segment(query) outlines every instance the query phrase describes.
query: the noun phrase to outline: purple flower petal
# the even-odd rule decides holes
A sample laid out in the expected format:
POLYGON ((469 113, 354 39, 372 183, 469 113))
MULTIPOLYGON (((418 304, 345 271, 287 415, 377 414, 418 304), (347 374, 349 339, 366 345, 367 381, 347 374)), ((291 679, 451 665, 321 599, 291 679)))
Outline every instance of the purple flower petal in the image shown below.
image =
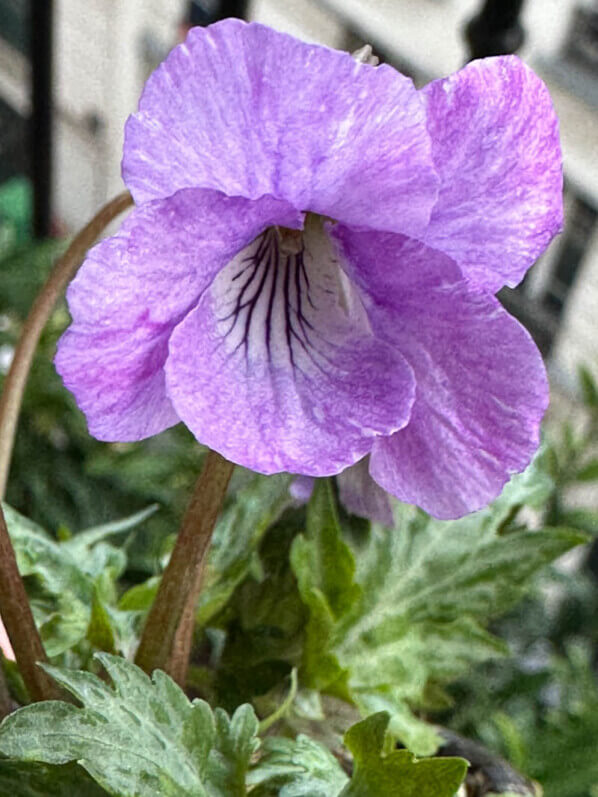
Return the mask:
POLYGON ((199 440, 235 462, 262 473, 285 471, 322 476, 336 473, 369 453, 375 435, 389 434, 404 426, 410 416, 414 387, 412 372, 399 351, 372 337, 367 319, 351 285, 345 278, 319 221, 311 226, 308 220, 303 249, 287 254, 274 231, 268 231, 239 255, 222 271, 196 307, 173 332, 166 367, 168 392, 178 414, 199 440))
POLYGON ((255 198, 268 193, 291 203, 295 208, 317 212, 346 222, 416 235, 424 230, 437 194, 438 179, 433 167, 423 99, 410 80, 388 66, 374 67, 356 63, 349 54, 305 43, 261 25, 229 20, 208 27, 192 29, 185 43, 177 47, 148 80, 136 114, 127 121, 122 174, 137 203, 169 195, 186 186, 214 187, 226 194, 255 198))
POLYGON ((423 240, 454 258, 466 275, 478 284, 494 292, 504 285, 515 286, 562 226, 562 160, 558 135, 558 123, 547 88, 533 72, 514 55, 476 61, 452 76, 429 84, 421 91, 428 108, 428 129, 432 139, 434 162, 441 179, 440 195, 423 240))
POLYGON ((358 516, 389 527, 394 525, 393 513, 388 494, 373 480, 369 472, 369 459, 367 457, 338 474, 336 478, 339 489, 339 496, 342 503, 348 511, 358 516))
POLYGON ((99 439, 114 441, 136 440, 155 434, 179 421, 165 390, 163 366, 168 352, 168 340, 174 327, 196 303, 215 275, 239 249, 245 246, 265 227, 277 222, 293 228, 302 225, 301 215, 284 203, 267 196, 255 201, 226 197, 212 190, 193 189, 180 192, 169 199, 147 203, 130 214, 115 237, 106 239, 92 249, 68 291, 68 303, 74 321, 59 343, 55 366, 87 417, 91 433, 99 439))
MULTIPOLYGON (((339 498, 347 511, 358 516, 386 526, 394 526, 394 520, 389 496, 372 478, 369 473, 369 457, 364 457, 360 461, 337 474, 336 479, 339 490, 339 498)), ((311 497, 315 481, 314 477, 297 475, 290 484, 289 491, 293 499, 300 504, 307 503, 311 497)))
POLYGON ((326 223, 326 230, 338 247, 339 260, 344 271, 352 283, 359 288, 369 301, 393 308, 397 316, 396 323, 400 324, 401 305, 408 296, 424 297, 427 290, 452 285, 463 280, 462 272, 453 260, 443 253, 434 250, 417 240, 398 235, 359 230, 340 224, 326 223))
POLYGON ((109 441, 130 441, 152 436, 180 421, 165 392, 163 365, 167 355, 170 330, 140 326, 136 329, 95 331, 88 327, 71 327, 60 339, 55 361, 56 367, 66 387, 72 391, 79 407, 86 417, 90 433, 98 439, 109 441))
POLYGON ((289 486, 289 493, 294 500, 300 504, 304 504, 308 502, 312 494, 315 482, 314 477, 300 475, 296 475, 289 486))
POLYGON ((405 502, 414 503, 439 518, 454 518, 480 508, 496 497, 512 473, 525 469, 538 445, 540 421, 547 405, 548 394, 546 377, 540 354, 525 329, 503 309, 494 297, 473 288, 459 277, 444 255, 401 236, 353 231, 339 227, 333 232, 357 275, 365 272, 365 264, 370 262, 372 274, 390 273, 385 303, 374 293, 367 308, 375 333, 385 342, 395 345, 410 362, 416 377, 416 399, 408 426, 394 435, 374 440, 370 465, 371 476, 386 490, 405 502), (401 291, 401 275, 405 275, 404 287, 401 291))

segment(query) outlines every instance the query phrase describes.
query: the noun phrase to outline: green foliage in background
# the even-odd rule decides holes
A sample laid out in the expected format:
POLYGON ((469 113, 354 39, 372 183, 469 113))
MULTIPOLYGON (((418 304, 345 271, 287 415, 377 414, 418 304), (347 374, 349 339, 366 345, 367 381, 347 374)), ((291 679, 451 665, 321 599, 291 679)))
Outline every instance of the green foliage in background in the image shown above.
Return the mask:
POLYGON ((7 505, 2 505, 21 575, 25 578, 31 605, 48 656, 54 658, 69 654, 65 660, 80 666, 88 664, 93 647, 129 656, 138 640, 140 612, 120 609, 118 605, 119 591, 117 582, 127 566, 126 550, 107 541, 123 535, 148 519, 157 509, 156 504, 126 519, 83 531, 73 537, 63 535, 63 539, 55 540, 45 531, 7 505))
MULTIPOLYGON (((344 741, 354 757, 354 774, 349 780, 333 757, 314 741, 307 745, 270 738, 267 753, 250 771, 252 759, 260 746, 257 717, 249 704, 238 707, 232 717, 201 700, 189 701, 182 690, 165 674, 157 670, 152 679, 121 657, 101 653, 97 657, 113 683, 112 687, 90 672, 46 667, 49 673, 82 704, 80 709, 66 702, 50 701, 34 704, 11 714, 0 727, 0 753, 13 759, 55 765, 78 763, 106 792, 117 797, 152 797, 156 794, 175 797, 243 797, 250 785, 255 796, 282 793, 315 797, 312 789, 324 784, 326 797, 385 797, 389 794, 405 797, 452 797, 465 776, 466 761, 437 758, 418 762, 406 751, 383 752, 388 716, 381 712, 347 730, 344 741)), ((53 770, 43 769, 51 785, 53 770)))
POLYGON ((598 479, 598 386, 587 369, 581 369, 579 382, 583 406, 568 422, 549 425, 546 435, 547 444, 541 467, 553 483, 546 499, 540 503, 540 517, 547 522, 566 525, 590 534, 594 542, 580 551, 567 567, 545 568, 535 582, 534 589, 517 608, 493 624, 494 631, 509 642, 513 656, 499 664, 492 662, 478 668, 450 688, 454 707, 440 716, 443 721, 468 736, 474 735, 505 756, 517 767, 543 783, 545 797, 595 797, 598 793, 598 563, 598 506, 596 502, 598 479), (592 496, 593 506, 583 505, 592 496))
POLYGON ((484 627, 490 618, 503 612, 520 598, 532 573, 586 538, 569 530, 546 528, 536 532, 497 533, 514 506, 524 501, 526 488, 519 478, 492 508, 454 523, 440 523, 409 507, 401 508, 396 529, 374 528, 364 544, 356 548, 359 566, 354 576, 353 555, 348 545, 342 542, 340 524, 334 519, 332 494, 324 481, 319 483, 308 512, 308 537, 295 539, 291 557, 302 596, 310 609, 303 668, 309 686, 341 695, 345 693, 366 713, 383 708, 392 714, 391 728, 400 740, 415 752, 426 756, 434 752, 438 744, 434 731, 421 723, 409 708, 434 708, 442 684, 469 670, 476 663, 508 652, 503 642, 487 633, 484 627))

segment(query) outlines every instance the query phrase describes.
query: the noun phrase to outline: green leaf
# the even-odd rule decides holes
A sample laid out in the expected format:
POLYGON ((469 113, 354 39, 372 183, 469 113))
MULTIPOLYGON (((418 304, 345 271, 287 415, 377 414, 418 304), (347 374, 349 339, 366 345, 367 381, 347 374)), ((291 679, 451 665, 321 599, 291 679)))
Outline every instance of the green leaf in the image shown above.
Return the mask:
POLYGON ((66 588, 61 594, 54 596, 54 600, 48 602, 44 600, 32 599, 31 604, 35 620, 39 630, 47 655, 51 658, 58 656, 73 648, 86 637, 89 625, 90 615, 90 607, 88 602, 79 599, 76 594, 66 588))
POLYGON ((467 761, 457 758, 432 758, 419 761, 407 750, 394 750, 387 755, 383 754, 385 736, 390 716, 385 712, 380 712, 351 727, 344 737, 345 746, 352 752, 354 760, 354 773, 350 783, 344 788, 339 797, 386 797, 391 794, 395 797, 454 797, 467 772, 467 761))
MULTIPOLYGON (((426 708, 431 688, 459 677, 475 664, 506 653, 505 645, 483 629, 490 619, 505 611, 526 594, 532 576, 542 567, 587 538, 570 529, 550 528, 535 532, 505 531, 519 505, 539 500, 539 490, 533 472, 514 479, 492 507, 457 521, 437 521, 411 507, 400 507, 397 530, 374 526, 369 537, 352 551, 341 536, 338 522, 330 522, 331 512, 321 513, 323 531, 313 521, 310 536, 296 539, 291 560, 302 598, 309 611, 300 676, 303 685, 352 700, 364 715, 383 710, 391 713, 391 729, 409 749, 420 755, 431 755, 438 746, 438 734, 414 715, 411 709, 426 708)), ((322 491, 315 500, 322 503, 322 491)))
POLYGON ((6 760, 0 760, 0 794, 7 795, 11 794, 20 797, 101 797, 108 793, 94 782, 82 768, 75 764, 68 764, 60 766, 50 766, 40 763, 18 762, 6 760))
POLYGON ((138 668, 124 659, 106 654, 96 654, 113 682, 113 689, 92 673, 47 666, 48 672, 81 702, 82 708, 56 701, 37 703, 19 710, 5 719, 0 728, 0 752, 13 759, 58 764, 76 761, 108 792, 119 797, 144 797, 157 794, 196 797, 231 797, 245 795, 245 775, 249 762, 259 743, 256 738, 258 722, 251 706, 241 706, 230 719, 220 708, 213 712, 205 701, 189 702, 182 690, 164 672, 156 671, 151 680, 138 668))
POLYGON ((467 762, 458 758, 438 758, 418 761, 406 750, 384 750, 393 743, 391 737, 385 738, 390 715, 382 711, 351 727, 344 737, 345 746, 353 753, 353 774, 350 780, 332 754, 325 746, 302 734, 295 739, 275 738, 266 739, 263 745, 263 754, 247 778, 248 785, 255 787, 250 793, 256 797, 367 797, 453 797, 466 774, 467 762))
POLYGON ((245 487, 238 492, 233 503, 226 508, 216 525, 207 563, 204 587, 200 596, 197 614, 198 621, 203 627, 226 604, 235 589, 249 572, 260 542, 268 528, 274 523, 291 501, 289 490, 290 476, 285 474, 265 477, 257 476, 245 487))
MULTIPOLYGON (((450 622, 465 613, 483 619, 497 616, 518 601, 528 590, 530 577, 541 568, 575 546, 588 541, 586 536, 574 530, 559 528, 547 528, 537 531, 521 531, 498 537, 493 526, 485 527, 481 516, 478 525, 473 523, 469 533, 465 523, 429 520, 422 529, 417 522, 398 534, 374 534, 363 572, 370 584, 377 573, 384 575, 384 582, 378 582, 377 599, 383 598, 391 611, 384 619, 383 627, 396 624, 396 617, 407 619, 411 623, 432 617, 450 622), (402 565, 402 578, 393 578, 393 570, 389 565, 394 562, 402 565)), ((375 596, 369 591, 367 604, 373 606, 375 596)), ((370 622, 361 620, 360 627, 362 632, 370 622)), ((380 622, 377 617, 374 621, 377 628, 380 622)))
POLYGON ((594 378, 588 368, 584 366, 580 366, 578 373, 584 403, 591 408, 598 408, 598 387, 594 378))
POLYGON ((32 609, 49 657, 56 656, 71 648, 85 637, 89 621, 93 590, 93 582, 79 567, 73 557, 48 535, 44 530, 4 504, 4 510, 8 528, 15 551, 18 567, 22 576, 29 577, 29 583, 32 609))
POLYGON ((291 670, 291 684, 288 694, 282 702, 271 714, 260 721, 259 727, 259 731, 262 735, 271 727, 286 715, 290 709, 297 695, 298 688, 297 669, 291 670))
POLYGON ((263 695, 278 686, 299 662, 308 615, 297 589, 297 583, 289 564, 289 552, 293 537, 305 527, 305 509, 287 511, 268 531, 259 551, 261 573, 250 572, 237 589, 224 610, 210 622, 212 629, 218 628, 218 634, 210 631, 213 660, 217 662, 216 679, 211 679, 210 689, 215 689, 213 701, 228 708, 253 699, 257 695, 263 695))
POLYGON ((3 504, 7 525, 15 551, 19 570, 22 576, 35 576, 50 594, 59 595, 66 588, 82 600, 90 603, 91 590, 90 580, 81 571, 73 557, 62 547, 65 543, 57 543, 40 527, 18 513, 7 505, 3 504))
MULTIPOLYGON (((565 529, 546 529, 536 532, 516 532, 502 537, 497 534, 501 514, 492 521, 493 509, 474 517, 448 524, 414 515, 397 533, 382 529, 374 530, 368 548, 359 559, 364 596, 360 605, 337 626, 333 639, 339 663, 349 671, 349 685, 355 701, 365 713, 378 707, 392 710, 392 704, 425 705, 425 688, 428 681, 449 681, 468 671, 472 665, 506 652, 504 645, 484 631, 483 626, 491 618, 505 611, 526 594, 531 576, 549 562, 586 539, 583 535, 565 529), (383 707, 378 702, 382 695, 386 701, 383 707)), ((411 734, 403 713, 401 722, 392 720, 391 726, 405 744, 418 754, 431 754, 434 750, 431 736, 425 742, 421 725, 414 726, 411 734)))
POLYGON ((144 582, 136 585, 132 587, 123 594, 118 604, 119 609, 126 611, 134 611, 145 612, 149 611, 157 593, 161 579, 159 576, 152 576, 144 582))
MULTIPOLYGON (((552 468, 551 464, 553 453, 549 445, 543 444, 526 470, 514 476, 505 486, 501 494, 487 509, 469 516, 471 518, 475 518, 480 515, 491 516, 495 525, 499 527, 515 508, 525 505, 535 508, 542 508, 553 493, 555 485, 552 476, 552 468)), ((462 523, 466 518, 455 523, 462 523)))
POLYGON ((157 512, 159 508, 159 504, 153 504, 138 512, 122 519, 84 530, 71 537, 62 544, 64 549, 69 551, 76 558, 83 557, 89 554, 94 546, 108 537, 123 533, 134 528, 142 523, 157 512))
POLYGON ((301 733, 295 740, 275 737, 267 738, 263 744, 263 754, 258 764, 249 774, 247 781, 248 785, 257 787, 250 792, 254 797, 333 797, 341 792, 348 779, 338 762, 326 747, 301 733))
POLYGON ((589 534, 598 535, 598 511, 587 509, 572 509, 560 513, 560 521, 570 527, 579 529, 589 534))
POLYGON ((97 594, 95 594, 93 600, 91 614, 87 631, 87 637, 93 646, 101 650, 111 653, 115 653, 115 637, 111 620, 106 608, 97 594))
POLYGON ((330 481, 326 479, 317 479, 307 510, 307 536, 299 535, 293 541, 290 556, 293 569, 297 578, 300 594, 311 612, 305 634, 303 654, 303 676, 310 688, 325 689, 340 696, 347 696, 346 683, 346 673, 334 654, 328 653, 328 642, 338 620, 360 597, 360 587, 354 582, 355 560, 350 548, 343 542, 330 481))
POLYGON ((116 610, 117 592, 116 580, 125 569, 127 561, 124 551, 106 542, 106 537, 123 532, 140 523, 156 510, 153 506, 130 517, 86 531, 61 541, 56 541, 41 528, 4 504, 8 528, 15 551, 20 574, 25 577, 36 622, 49 657, 55 657, 73 649, 86 638, 94 646, 110 652, 130 653, 137 642, 137 627, 140 617, 139 612, 125 612, 116 610))
POLYGON ((346 669, 342 667, 336 654, 330 650, 330 641, 336 629, 336 622, 326 598, 317 588, 303 594, 304 601, 310 612, 308 622, 305 629, 302 657, 302 675, 306 685, 310 688, 327 692, 351 700, 346 687, 348 673, 346 669))
POLYGON ((325 595, 331 611, 335 617, 339 617, 351 607, 360 596, 360 588, 354 581, 355 569, 355 560, 351 551, 341 538, 341 531, 330 480, 326 479, 317 479, 307 510, 307 536, 298 536, 294 541, 291 552, 291 561, 299 582, 300 592, 306 597, 315 588, 325 595))
POLYGON ((577 471, 576 476, 577 481, 593 481, 598 480, 598 459, 594 459, 585 465, 577 471))

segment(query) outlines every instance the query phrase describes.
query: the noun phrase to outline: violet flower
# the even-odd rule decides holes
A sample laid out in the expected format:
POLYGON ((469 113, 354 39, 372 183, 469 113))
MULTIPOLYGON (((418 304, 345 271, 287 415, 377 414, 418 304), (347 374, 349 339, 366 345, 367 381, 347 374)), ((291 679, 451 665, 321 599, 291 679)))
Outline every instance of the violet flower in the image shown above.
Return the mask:
POLYGON ((452 76, 416 90, 411 81, 389 67, 356 63, 348 54, 304 43, 260 25, 231 20, 193 30, 148 80, 136 113, 127 120, 122 175, 137 205, 118 232, 92 249, 67 294, 73 323, 60 342, 55 363, 86 416, 93 436, 110 441, 140 440, 182 420, 200 441, 237 463, 263 473, 285 471, 314 476, 336 474, 370 454, 370 476, 388 492, 446 519, 480 508, 497 495, 511 474, 525 468, 538 444, 539 424, 547 403, 547 384, 541 357, 526 331, 505 312, 493 295, 502 285, 516 285, 562 224, 561 162, 556 119, 545 85, 514 56, 479 60, 452 76))

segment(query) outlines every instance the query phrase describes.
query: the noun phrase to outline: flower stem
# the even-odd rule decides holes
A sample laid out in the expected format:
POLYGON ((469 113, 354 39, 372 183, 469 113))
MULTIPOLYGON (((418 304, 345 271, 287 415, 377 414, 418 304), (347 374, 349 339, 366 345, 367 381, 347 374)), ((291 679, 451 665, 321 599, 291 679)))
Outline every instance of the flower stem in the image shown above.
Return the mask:
POLYGON ((3 511, 0 504, 0 606, 5 627, 13 649, 20 672, 31 698, 35 701, 60 698, 60 693, 55 683, 36 663, 46 661, 44 648, 35 624, 23 583, 18 571, 15 554, 9 536, 3 511))
POLYGON ((150 674, 155 668, 165 670, 183 685, 186 675, 193 630, 194 609, 201 586, 205 559, 218 514, 225 496, 234 465, 214 451, 209 451, 186 512, 168 565, 164 573, 153 605, 147 619, 135 660, 136 664, 150 674))
MULTIPOLYGON (((124 192, 106 204, 92 220, 78 233, 65 253, 57 262, 41 292, 36 299, 24 324, 4 386, 0 402, 0 498, 4 496, 20 408, 27 379, 39 338, 57 300, 78 268, 86 252, 110 221, 133 203, 129 192, 124 192)), ((61 694, 52 680, 36 663, 46 659, 43 645, 34 621, 8 532, 3 511, 0 505, 0 610, 15 656, 20 673, 33 700, 54 699, 61 694)))
POLYGON ((109 223, 118 215, 131 205, 133 201, 129 192, 124 192, 106 204, 90 222, 77 234, 65 253, 57 262, 44 286, 35 301, 23 326, 21 336, 16 346, 11 366, 6 376, 0 403, 0 498, 4 496, 20 408, 27 379, 37 344, 42 331, 50 316, 57 301, 76 272, 86 252, 109 223))
POLYGON ((196 574, 196 579, 194 585, 187 598, 173 641, 169 659, 166 666, 166 670, 177 683, 183 687, 186 683, 193 640, 193 634, 195 626, 195 609, 201 590, 203 579, 205 557, 196 574))
POLYGON ((12 701, 6 677, 3 669, 4 655, 3 651, 0 651, 0 721, 2 720, 12 712, 12 701))

